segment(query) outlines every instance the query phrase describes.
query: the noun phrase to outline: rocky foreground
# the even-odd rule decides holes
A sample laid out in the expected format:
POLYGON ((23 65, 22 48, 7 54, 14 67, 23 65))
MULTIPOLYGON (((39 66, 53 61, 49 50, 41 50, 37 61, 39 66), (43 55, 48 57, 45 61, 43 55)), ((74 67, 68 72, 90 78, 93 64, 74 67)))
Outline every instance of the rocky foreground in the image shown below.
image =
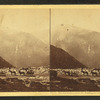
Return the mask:
POLYGON ((8 78, 4 79, 0 79, 0 92, 23 92, 27 91, 25 92, 29 91, 31 92, 34 91, 48 91, 49 89, 49 82, 36 82, 29 79, 23 80, 16 78, 8 78))
POLYGON ((22 68, 18 69, 16 68, 12 68, 0 69, 0 92, 23 92, 27 91, 25 92, 29 91, 31 92, 34 91, 49 91, 50 89, 50 85, 49 72, 49 68, 47 67, 34 67, 32 68, 22 68))

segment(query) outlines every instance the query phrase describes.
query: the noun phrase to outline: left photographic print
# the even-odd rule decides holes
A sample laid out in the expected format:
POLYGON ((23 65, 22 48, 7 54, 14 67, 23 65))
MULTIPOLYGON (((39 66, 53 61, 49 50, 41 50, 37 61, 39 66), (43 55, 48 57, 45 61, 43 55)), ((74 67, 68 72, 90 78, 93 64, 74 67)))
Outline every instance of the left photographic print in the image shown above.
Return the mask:
POLYGON ((50 81, 49 76, 49 51, 49 9, 31 8, 13 8, 15 9, 10 8, 6 9, 7 8, 0 8, 0 92, 23 92, 42 91, 49 91, 50 89, 49 85, 50 81))

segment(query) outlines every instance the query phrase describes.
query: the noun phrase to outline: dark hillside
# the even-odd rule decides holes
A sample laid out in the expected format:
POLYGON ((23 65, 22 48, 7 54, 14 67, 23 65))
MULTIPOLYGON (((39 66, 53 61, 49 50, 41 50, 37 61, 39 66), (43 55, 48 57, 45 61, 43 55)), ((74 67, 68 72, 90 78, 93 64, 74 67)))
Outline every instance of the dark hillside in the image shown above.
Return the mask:
POLYGON ((87 67, 81 63, 69 54, 67 52, 60 48, 56 48, 55 46, 51 45, 50 48, 50 59, 51 69, 60 68, 71 68, 69 69, 74 68, 82 68, 87 67))
POLYGON ((9 63, 1 57, 0 58, 0 68, 8 68, 15 67, 9 63))

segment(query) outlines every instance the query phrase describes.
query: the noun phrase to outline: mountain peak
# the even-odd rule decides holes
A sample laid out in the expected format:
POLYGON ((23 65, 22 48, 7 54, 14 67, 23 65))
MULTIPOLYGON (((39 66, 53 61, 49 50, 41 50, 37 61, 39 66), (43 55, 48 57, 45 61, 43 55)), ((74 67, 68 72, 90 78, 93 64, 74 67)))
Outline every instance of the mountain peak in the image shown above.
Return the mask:
POLYGON ((37 66, 49 65, 49 49, 48 45, 43 42, 32 34, 24 32, 16 32, 16 31, 13 33, 8 33, 11 31, 2 31, 4 30, 0 31, 0 56, 2 57, 10 63, 15 66, 21 67, 25 67, 32 66, 30 67, 37 66))
POLYGON ((70 27, 68 31, 67 28, 68 30, 67 25, 62 25, 64 26, 58 26, 61 28, 57 28, 59 29, 54 31, 53 32, 51 36, 52 36, 51 44, 55 46, 56 47, 60 48, 66 51, 67 52, 80 62, 84 64, 86 66, 92 68, 97 67, 95 68, 99 68, 100 66, 100 61, 99 63, 100 55, 100 33, 98 32, 85 29, 74 26, 74 27, 71 25, 72 26, 68 25, 68 27, 70 27))

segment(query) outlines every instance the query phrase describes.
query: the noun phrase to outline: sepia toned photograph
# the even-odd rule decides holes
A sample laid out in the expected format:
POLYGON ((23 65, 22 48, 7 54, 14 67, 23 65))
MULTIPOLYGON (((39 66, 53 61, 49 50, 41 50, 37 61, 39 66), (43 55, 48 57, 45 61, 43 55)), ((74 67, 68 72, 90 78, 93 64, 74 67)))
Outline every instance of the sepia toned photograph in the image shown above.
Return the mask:
POLYGON ((49 82, 50 84, 49 73, 49 48, 49 10, 47 9, 42 9, 36 8, 38 9, 30 8, 25 8, 27 9, 21 8, 18 9, 16 8, 12 9, 0 9, 0 92, 23 92, 42 91, 49 91, 50 89, 49 82))
POLYGON ((71 8, 53 8, 55 9, 51 9, 51 36, 50 55, 50 69, 51 67, 50 76, 50 80, 51 84, 50 87, 51 91, 96 91, 100 91, 100 46, 100 9, 95 8, 97 9, 91 8, 93 9, 85 8, 75 8, 77 9, 71 8))
POLYGON ((100 56, 100 6, 91 6, 82 5, 78 6, 78 5, 57 6, 49 5, 47 6, 43 5, 39 6, 27 5, 20 6, 16 5, 10 6, 0 6, 0 96, 80 96, 87 96, 100 95, 100 60, 99 62, 100 56))

